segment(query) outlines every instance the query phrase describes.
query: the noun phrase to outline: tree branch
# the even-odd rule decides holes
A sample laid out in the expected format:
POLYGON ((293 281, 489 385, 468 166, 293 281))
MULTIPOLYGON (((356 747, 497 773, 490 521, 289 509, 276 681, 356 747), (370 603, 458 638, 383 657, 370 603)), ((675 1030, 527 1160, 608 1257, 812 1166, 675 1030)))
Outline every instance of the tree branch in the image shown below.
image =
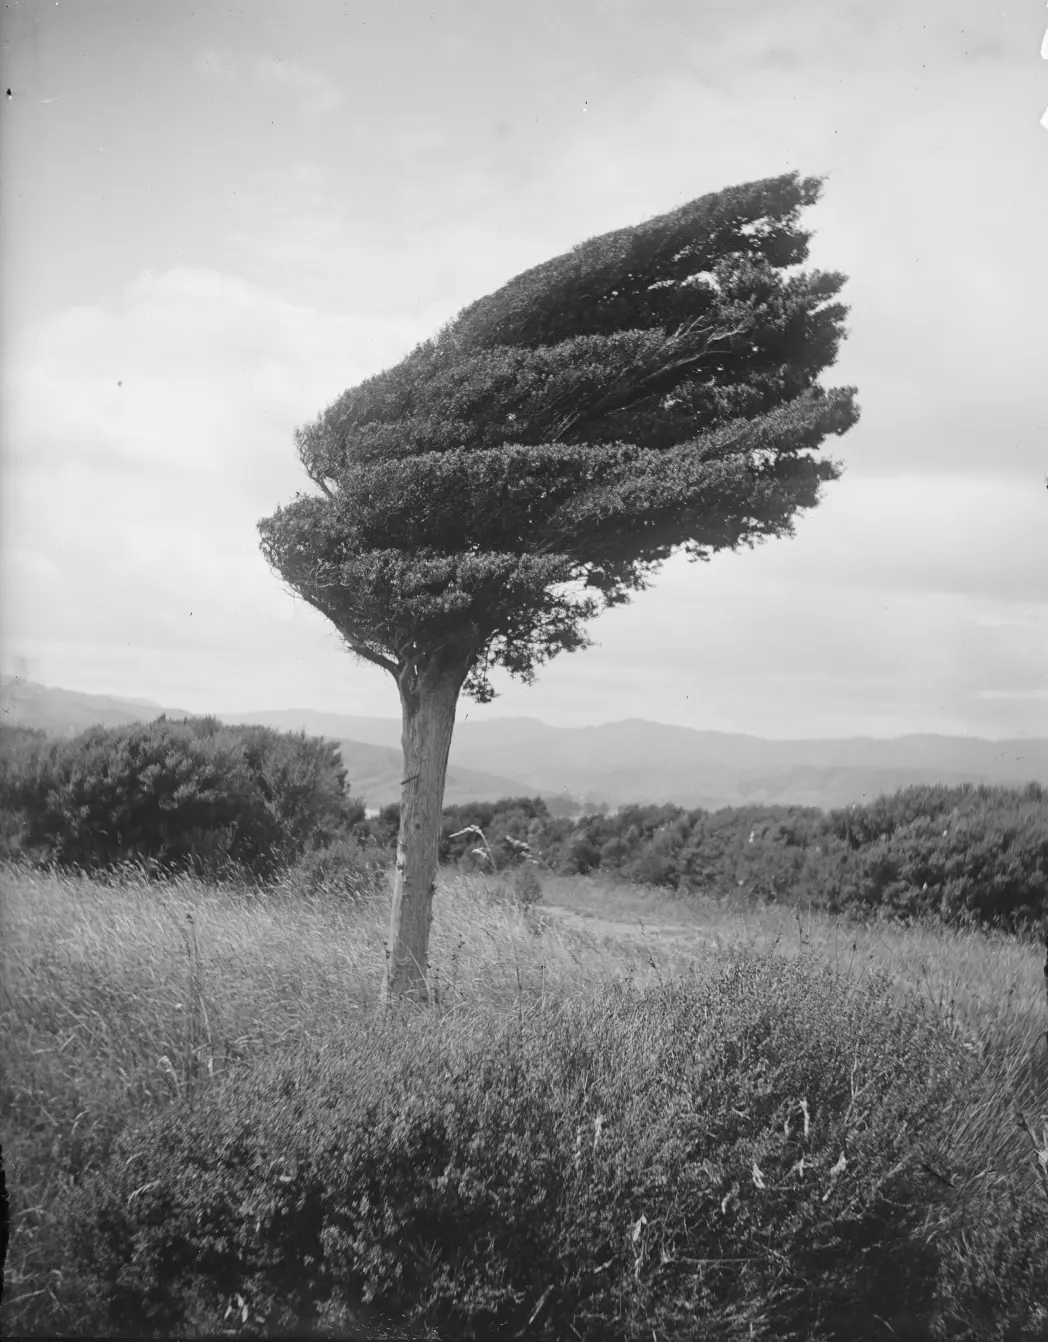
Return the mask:
MULTIPOLYGON (((711 354, 713 343, 727 340, 744 333, 746 327, 735 327, 730 330, 716 333, 707 333, 701 350, 684 358, 634 370, 638 377, 625 376, 616 387, 591 403, 571 412, 555 427, 553 441, 558 441, 569 431, 597 417, 626 408, 653 392, 662 379, 678 374, 699 363, 711 354)), ((666 339, 659 353, 668 355, 696 330, 697 321, 685 326, 666 339)))
POLYGON ((353 653, 370 662, 384 669, 396 678, 401 674, 402 668, 391 660, 361 645, 350 637, 344 630, 339 629, 347 645, 353 653))

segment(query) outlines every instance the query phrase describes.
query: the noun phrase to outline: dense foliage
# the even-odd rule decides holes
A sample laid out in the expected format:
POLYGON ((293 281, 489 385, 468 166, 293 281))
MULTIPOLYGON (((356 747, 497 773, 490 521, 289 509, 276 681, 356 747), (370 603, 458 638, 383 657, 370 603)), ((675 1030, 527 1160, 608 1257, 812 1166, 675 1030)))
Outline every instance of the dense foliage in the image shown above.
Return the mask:
POLYGON ((296 436, 300 461, 319 494, 300 496, 260 524, 263 553, 282 578, 333 622, 353 651, 405 681, 440 663, 478 699, 491 697, 488 670, 495 665, 528 679, 550 656, 585 645, 584 625, 602 606, 626 600, 679 545, 695 556, 789 532, 796 511, 816 505, 820 484, 837 476, 836 464, 816 455, 825 438, 844 433, 857 419, 853 388, 825 390, 817 378, 837 357, 846 309, 837 300, 844 275, 802 270, 810 235, 799 226, 800 211, 817 201, 821 182, 791 174, 713 193, 645 223, 593 239, 517 277, 470 307, 396 366, 349 390, 296 436))
MULTIPOLYGON (((881 910, 898 917, 934 915, 956 925, 971 921, 1014 928, 1048 919, 1048 794, 1036 783, 1023 788, 915 786, 865 804, 823 813, 815 808, 776 806, 686 810, 672 805, 635 805, 575 819, 554 816, 540 796, 445 807, 440 842, 440 862, 486 873, 516 873, 525 866, 562 875, 603 873, 631 882, 732 897, 815 904, 833 910, 881 910)), ((130 860, 169 870, 215 871, 232 863, 263 878, 297 861, 307 888, 344 875, 351 884, 398 841, 399 806, 393 803, 365 820, 363 805, 349 798, 338 746, 329 742, 261 727, 226 727, 209 718, 170 723, 162 719, 147 725, 89 731, 66 741, 25 729, 2 728, 0 756, 0 843, 6 851, 91 870, 130 860)))
POLYGON ((120 1139, 105 1169, 85 1180, 68 1205, 68 1256, 89 1328, 140 1336, 213 1334, 232 1327, 249 1335, 502 1336, 789 1338, 925 1336, 948 1307, 1022 1316, 1045 1268, 1037 1253, 1034 1199, 1023 1189, 998 1247, 1012 1240, 1006 1281, 955 1282, 948 1264, 969 1216, 986 1216, 1001 1189, 949 1194, 949 1184, 973 1177, 949 1142, 958 1106, 993 1103, 976 1065, 923 1011, 894 1004, 885 979, 857 985, 810 961, 791 963, 740 954, 718 975, 663 984, 642 995, 619 983, 588 999, 570 998, 461 1029, 367 1025, 232 1079, 193 1111, 178 1105, 120 1139))
POLYGON ((558 874, 610 873, 633 882, 758 899, 808 901, 832 909, 880 909, 897 916, 937 915, 954 924, 970 921, 1018 927, 1048 917, 1048 797, 1038 784, 1023 788, 918 786, 857 806, 825 813, 813 808, 773 806, 688 811, 671 805, 627 806, 613 814, 591 815, 576 821, 552 818, 541 799, 514 799, 445 809, 441 859, 483 869, 511 867, 531 857, 558 874), (450 837, 470 825, 480 826, 488 841, 486 850, 472 834, 450 837))
POLYGON ((259 522, 262 555, 285 584, 329 619, 353 654, 389 671, 397 685, 403 724, 402 816, 394 874, 387 992, 391 999, 423 999, 447 763, 460 693, 484 702, 493 697, 493 667, 529 681, 552 656, 587 645, 586 625, 600 610, 629 600, 676 550, 695 559, 791 533, 796 514, 817 505, 822 485, 839 477, 839 463, 820 455, 826 439, 844 434, 859 418, 853 388, 825 388, 818 379, 834 363, 844 331, 843 274, 802 270, 810 235, 800 227, 800 212, 817 201, 821 183, 792 173, 711 194, 644 223, 595 238, 524 273, 477 302, 395 366, 350 389, 296 436, 299 458, 313 488, 259 522))
POLYGON ((212 717, 173 722, 162 718, 150 723, 110 729, 94 727, 72 739, 49 739, 41 733, 5 728, 0 753, 0 807, 6 851, 20 851, 68 868, 101 869, 129 860, 170 871, 189 870, 212 873, 234 866, 261 878, 272 874, 310 848, 322 846, 363 816, 363 808, 347 796, 345 771, 337 744, 258 726, 225 726, 212 717))

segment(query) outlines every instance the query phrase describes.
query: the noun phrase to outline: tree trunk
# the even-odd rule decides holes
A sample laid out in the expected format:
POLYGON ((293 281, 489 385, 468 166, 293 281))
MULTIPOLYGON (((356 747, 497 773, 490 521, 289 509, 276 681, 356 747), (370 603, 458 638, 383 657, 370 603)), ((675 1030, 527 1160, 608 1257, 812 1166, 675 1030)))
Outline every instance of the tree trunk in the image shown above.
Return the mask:
POLYGON ((385 1001, 407 999, 423 1005, 428 999, 426 980, 428 946, 438 854, 446 771, 454 724, 457 700, 467 668, 437 664, 422 668, 416 675, 401 677, 402 737, 404 768, 387 963, 383 992, 385 1001))

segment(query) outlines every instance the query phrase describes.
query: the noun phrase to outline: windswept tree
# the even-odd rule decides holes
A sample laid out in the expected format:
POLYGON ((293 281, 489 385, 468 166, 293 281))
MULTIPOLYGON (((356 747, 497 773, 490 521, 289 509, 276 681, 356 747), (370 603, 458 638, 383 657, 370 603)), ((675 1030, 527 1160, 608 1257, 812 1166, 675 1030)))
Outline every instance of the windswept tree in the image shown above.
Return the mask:
POLYGON ((558 653, 587 647, 586 622, 645 587, 664 560, 680 548, 694 559, 790 532, 797 511, 817 504, 821 484, 838 476, 838 463, 817 455, 825 437, 844 433, 857 419, 853 388, 826 390, 816 380, 837 355, 847 309, 836 300, 845 276, 801 269, 810 235, 799 227, 799 212, 816 201, 821 183, 792 174, 714 193, 647 222, 596 238, 521 275, 470 307, 396 366, 344 393, 317 420, 296 432, 298 455, 317 492, 301 496, 260 523, 263 554, 287 585, 334 623, 351 652, 391 673, 402 707, 404 770, 386 992, 422 1000, 446 768, 460 692, 484 703, 494 696, 489 674, 496 666, 530 683, 537 668, 558 653))

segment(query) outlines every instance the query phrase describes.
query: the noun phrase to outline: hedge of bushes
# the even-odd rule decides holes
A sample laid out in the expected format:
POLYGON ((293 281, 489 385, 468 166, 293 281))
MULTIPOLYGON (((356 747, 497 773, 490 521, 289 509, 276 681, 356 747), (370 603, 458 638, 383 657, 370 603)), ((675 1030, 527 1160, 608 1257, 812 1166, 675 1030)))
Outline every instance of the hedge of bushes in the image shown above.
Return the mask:
POLYGON ((213 718, 160 720, 113 729, 96 727, 66 741, 23 729, 4 729, 0 747, 0 842, 5 852, 92 871, 131 861, 169 871, 219 872, 232 867, 259 878, 269 877, 308 850, 322 847, 363 820, 365 808, 347 795, 346 774, 337 745, 321 739, 254 726, 225 726, 213 718))
MULTIPOLYGON (((687 811, 671 805, 623 807, 617 814, 590 815, 577 821, 552 818, 541 799, 515 799, 446 809, 442 847, 443 860, 467 865, 512 866, 530 855, 558 874, 613 873, 629 881, 723 895, 745 894, 772 901, 806 900, 831 909, 882 909, 899 916, 937 915, 957 924, 972 921, 1014 927, 1036 923, 1048 915, 1048 794, 1035 782, 1022 789, 979 786, 908 788, 865 805, 825 812, 814 808, 770 806, 687 811), (481 827, 488 841, 487 851, 472 834, 451 837, 472 824, 481 827)), ((388 833, 393 815, 383 821, 388 833)))
MULTIPOLYGON (((1048 794, 1033 782, 1023 789, 979 786, 909 788, 865 805, 830 811, 777 805, 690 811, 672 805, 626 806, 616 813, 571 818, 553 816, 542 798, 514 798, 445 808, 440 860, 488 871, 538 863, 559 874, 611 873, 622 879, 669 888, 780 901, 807 901, 834 910, 883 910, 901 917, 935 915, 955 923, 976 922, 1017 928, 1048 917, 1048 794)), ((310 881, 325 879, 340 866, 356 866, 359 845, 390 852, 396 843, 400 808, 394 803, 366 820, 363 805, 347 796, 345 771, 336 743, 256 726, 224 726, 211 717, 88 731, 69 741, 52 740, 37 732, 4 728, 0 745, 0 849, 90 871, 128 860, 211 873, 232 865, 263 879, 305 857, 310 881)))

